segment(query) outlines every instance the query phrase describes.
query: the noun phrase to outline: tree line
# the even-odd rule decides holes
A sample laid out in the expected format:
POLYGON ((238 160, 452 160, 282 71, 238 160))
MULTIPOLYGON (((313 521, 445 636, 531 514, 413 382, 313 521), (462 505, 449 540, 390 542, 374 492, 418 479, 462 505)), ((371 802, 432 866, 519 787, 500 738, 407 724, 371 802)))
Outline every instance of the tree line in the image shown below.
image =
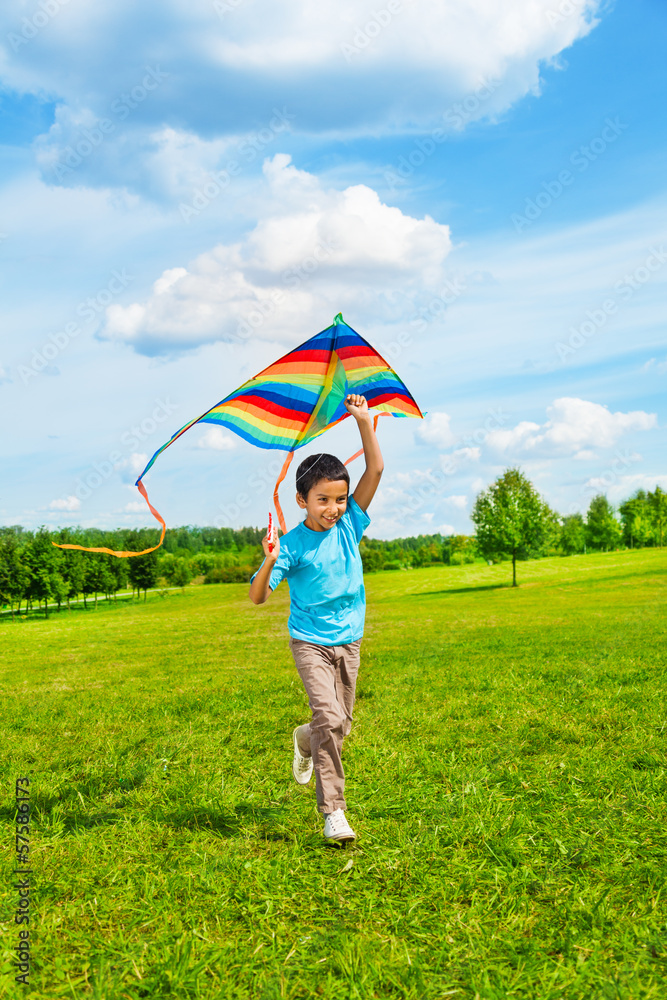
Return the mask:
POLYGON ((34 532, 14 526, 0 528, 0 602, 14 614, 38 605, 48 617, 49 605, 63 606, 81 600, 87 609, 89 599, 96 605, 100 594, 108 599, 127 589, 137 595, 157 586, 183 586, 216 570, 224 573, 225 569, 246 579, 246 565, 261 558, 263 529, 249 528, 240 529, 187 527, 167 530, 162 548, 155 552, 133 558, 119 558, 106 554, 56 548, 52 543, 65 543, 123 551, 142 551, 156 544, 155 529, 102 531, 94 528, 58 529, 50 532, 45 526, 34 532))
MULTIPOLYGON (((263 559, 261 541, 266 529, 189 527, 168 529, 161 550, 138 557, 119 559, 109 555, 57 549, 52 542, 139 552, 155 544, 155 529, 105 531, 85 528, 29 531, 15 526, 0 528, 0 603, 13 614, 38 606, 48 615, 50 606, 70 606, 73 601, 96 603, 101 594, 109 600, 125 589, 139 595, 154 587, 182 587, 191 583, 246 582, 263 559)), ((585 516, 578 513, 562 516, 551 509, 519 469, 509 469, 477 497, 471 515, 476 531, 474 536, 433 534, 407 537, 386 541, 363 537, 359 548, 365 572, 437 565, 459 565, 484 560, 511 560, 515 585, 517 561, 551 555, 568 555, 626 547, 662 546, 667 525, 667 494, 657 485, 654 491, 639 490, 615 510, 603 494, 593 497, 585 516)))
POLYGON ((517 559, 549 554, 572 555, 588 551, 607 551, 624 546, 630 548, 649 546, 662 546, 665 526, 667 522, 667 494, 657 484, 654 491, 639 490, 615 510, 603 493, 592 498, 585 518, 579 513, 562 516, 553 511, 523 473, 517 467, 505 471, 488 489, 481 492, 476 499, 471 516, 476 528, 476 544, 481 554, 488 557, 512 558, 513 586, 517 586, 516 573, 517 559))

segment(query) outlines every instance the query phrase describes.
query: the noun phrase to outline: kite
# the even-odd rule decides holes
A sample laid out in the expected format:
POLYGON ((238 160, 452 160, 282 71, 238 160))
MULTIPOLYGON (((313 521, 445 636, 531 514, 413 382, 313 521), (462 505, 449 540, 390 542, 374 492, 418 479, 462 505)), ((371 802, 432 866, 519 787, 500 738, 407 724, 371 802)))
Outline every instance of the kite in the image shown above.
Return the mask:
MULTIPOLYGON (((365 395, 369 410, 374 412, 374 427, 381 414, 422 418, 423 414, 407 388, 394 371, 367 341, 346 324, 340 312, 330 326, 276 361, 201 415, 186 424, 155 452, 135 483, 153 515, 161 525, 161 536, 157 545, 139 552, 117 551, 102 547, 92 548, 63 543, 57 547, 107 553, 119 557, 132 557, 154 551, 162 545, 167 525, 149 500, 142 480, 161 453, 197 423, 213 424, 231 430, 257 447, 288 452, 274 489, 274 505, 283 534, 287 529, 277 493, 296 451, 349 416, 343 402, 348 394, 365 395)), ((346 465, 363 453, 361 449, 347 460, 346 465)))

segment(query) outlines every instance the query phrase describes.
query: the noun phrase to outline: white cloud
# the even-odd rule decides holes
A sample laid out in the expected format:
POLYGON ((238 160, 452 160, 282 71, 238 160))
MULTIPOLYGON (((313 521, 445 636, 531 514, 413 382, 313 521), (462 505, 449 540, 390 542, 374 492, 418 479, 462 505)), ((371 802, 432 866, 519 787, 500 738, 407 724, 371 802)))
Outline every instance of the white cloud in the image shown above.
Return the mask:
POLYGON ((382 485, 373 502, 372 529, 374 537, 396 537, 429 533, 449 534, 469 530, 465 512, 467 501, 464 495, 454 494, 442 496, 449 483, 438 469, 415 468, 409 471, 390 474, 383 479, 382 485), (461 522, 457 528, 448 523, 433 527, 439 519, 452 515, 461 522))
POLYGON ((613 446, 623 434, 632 431, 645 431, 657 427, 657 416, 643 411, 619 412, 612 413, 607 407, 593 402, 571 397, 563 397, 555 400, 547 409, 548 420, 542 425, 529 421, 522 421, 513 428, 493 430, 487 435, 486 443, 491 450, 509 459, 523 457, 546 457, 569 456, 581 459, 589 458, 591 448, 607 448, 613 446))
POLYGON ((198 439, 197 446, 201 448, 220 451, 233 449, 237 446, 238 440, 230 435, 223 432, 221 427, 210 425, 207 429, 203 436, 198 439))
POLYGON ((667 374, 667 359, 659 363, 656 358, 652 358, 642 366, 641 371, 644 372, 653 371, 658 374, 667 374))
POLYGON ((653 492, 658 485, 667 492, 667 475, 661 474, 651 475, 643 473, 639 473, 622 476, 594 476, 587 480, 584 488, 589 487, 607 495, 611 503, 619 503, 628 498, 640 489, 653 492))
POLYGON ((167 126, 206 136, 243 132, 249 122, 266 123, 278 98, 289 108, 300 131, 353 134, 415 128, 436 122, 452 129, 484 116, 496 116, 521 97, 539 90, 540 65, 555 65, 556 56, 590 31, 601 0, 577 0, 568 16, 558 16, 555 0, 441 0, 437 3, 404 0, 395 12, 366 0, 286 0, 278 6, 271 0, 240 3, 206 0, 173 0, 168 6, 158 0, 118 0, 110 6, 87 2, 51 4, 56 14, 44 14, 39 6, 31 12, 22 0, 5 0, 0 11, 0 33, 4 41, 3 73, 6 84, 18 90, 59 96, 71 115, 109 118, 115 127, 104 142, 116 144, 129 174, 136 145, 123 150, 128 127, 148 134, 167 126), (50 22, 35 29, 35 12, 50 22), (489 92, 474 100, 485 81, 489 92))
POLYGON ((427 415, 416 431, 416 438, 424 443, 433 445, 438 448, 444 449, 449 447, 454 443, 455 439, 450 427, 450 416, 445 412, 434 412, 427 415))
POLYGON ((147 509, 146 504, 142 501, 132 501, 127 503, 123 509, 125 513, 136 513, 147 514, 147 509))
POLYGON ((57 499, 50 502, 49 509, 54 511, 71 512, 77 512, 81 507, 81 501, 76 496, 72 495, 65 498, 57 499))
POLYGON ((466 446, 440 456, 440 465, 443 471, 448 475, 454 474, 462 468, 474 462, 479 462, 481 455, 481 448, 474 446, 466 446))
POLYGON ((159 200, 187 197, 193 190, 207 182, 231 156, 234 146, 229 139, 205 139, 192 132, 173 127, 147 128, 131 120, 126 124, 104 116, 108 131, 101 132, 99 116, 90 109, 62 104, 56 107, 53 123, 47 132, 37 137, 33 146, 36 162, 45 183, 73 187, 124 187, 159 200))
POLYGON ((134 475, 138 475, 142 472, 146 465, 148 460, 148 454, 144 453, 132 453, 129 457, 119 460, 114 466, 114 471, 121 471, 128 470, 134 475))
MULTIPOLYGON (((407 489, 416 488, 425 484, 432 486, 440 480, 434 479, 432 471, 427 469, 418 468, 404 473, 396 472, 390 478, 390 482, 407 489)), ((389 484, 383 479, 383 487, 389 484)))
POLYGON ((143 303, 109 305, 100 338, 130 343, 140 352, 151 354, 185 349, 218 340, 243 342, 251 337, 289 343, 304 337, 302 331, 322 329, 341 308, 356 321, 386 319, 388 323, 416 315, 417 304, 425 294, 432 294, 444 280, 444 262, 451 248, 449 227, 426 216, 419 220, 381 202, 375 190, 360 184, 341 191, 324 189, 313 175, 295 168, 287 155, 280 154, 264 163, 265 185, 257 198, 265 204, 265 215, 242 241, 213 248, 188 265, 170 268, 154 283, 152 295, 143 303), (400 282, 402 309, 397 309, 395 289, 400 282))
POLYGON ((452 495, 444 498, 443 502, 460 510, 465 510, 468 502, 466 495, 452 495))

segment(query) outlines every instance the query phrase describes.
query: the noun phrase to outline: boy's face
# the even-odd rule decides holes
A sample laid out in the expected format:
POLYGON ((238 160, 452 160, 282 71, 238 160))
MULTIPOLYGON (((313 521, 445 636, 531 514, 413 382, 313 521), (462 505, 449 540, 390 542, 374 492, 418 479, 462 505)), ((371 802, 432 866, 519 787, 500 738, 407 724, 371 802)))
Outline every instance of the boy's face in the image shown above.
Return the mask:
POLYGON ((346 511, 348 496, 348 483, 344 480, 331 481, 322 479, 312 486, 305 500, 298 492, 296 498, 299 507, 306 510, 307 514, 305 521, 306 526, 312 530, 319 531, 329 530, 346 511))

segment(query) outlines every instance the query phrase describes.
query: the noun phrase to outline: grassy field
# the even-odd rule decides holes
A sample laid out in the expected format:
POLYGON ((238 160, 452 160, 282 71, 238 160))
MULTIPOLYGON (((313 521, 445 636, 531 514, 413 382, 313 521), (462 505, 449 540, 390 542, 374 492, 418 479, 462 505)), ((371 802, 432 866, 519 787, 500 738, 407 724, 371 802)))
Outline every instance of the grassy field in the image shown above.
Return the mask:
POLYGON ((29 772, 32 782, 32 996, 54 998, 311 998, 408 998, 618 1000, 667 997, 666 559, 657 549, 521 563, 518 590, 509 588, 509 565, 432 568, 367 576, 368 613, 354 730, 345 747, 349 817, 360 839, 345 849, 324 845, 312 788, 300 788, 291 780, 291 729, 307 718, 307 704, 286 643, 287 587, 260 608, 249 604, 245 585, 197 587, 128 605, 0 624, 3 802, 3 948, 0 996, 20 995, 10 963, 17 938, 13 882, 14 779, 29 772))

